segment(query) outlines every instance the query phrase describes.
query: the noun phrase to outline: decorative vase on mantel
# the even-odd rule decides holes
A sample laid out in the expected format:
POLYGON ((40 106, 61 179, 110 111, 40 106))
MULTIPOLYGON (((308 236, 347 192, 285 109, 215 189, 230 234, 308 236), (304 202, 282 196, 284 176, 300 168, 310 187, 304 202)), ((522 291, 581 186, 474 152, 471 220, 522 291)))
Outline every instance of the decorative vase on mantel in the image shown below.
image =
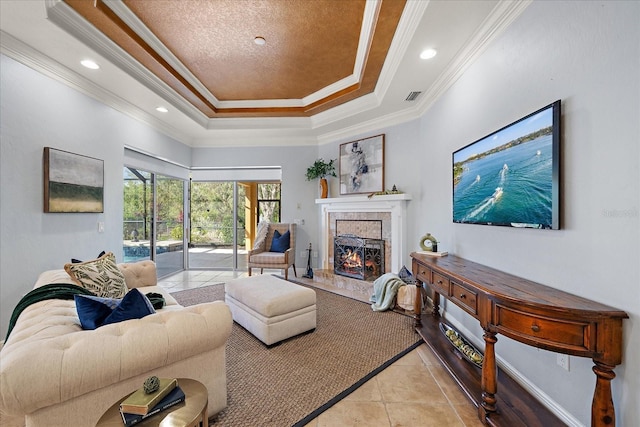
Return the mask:
POLYGON ((326 178, 320 178, 319 183, 320 181, 320 197, 323 198, 323 199, 328 197, 328 183, 326 178))
POLYGON ((309 181, 316 179, 320 179, 320 198, 328 198, 328 183, 326 177, 331 176, 336 177, 334 162, 338 159, 333 159, 327 162, 326 162, 321 158, 314 162, 314 164, 309 167, 306 172, 306 179, 309 181))

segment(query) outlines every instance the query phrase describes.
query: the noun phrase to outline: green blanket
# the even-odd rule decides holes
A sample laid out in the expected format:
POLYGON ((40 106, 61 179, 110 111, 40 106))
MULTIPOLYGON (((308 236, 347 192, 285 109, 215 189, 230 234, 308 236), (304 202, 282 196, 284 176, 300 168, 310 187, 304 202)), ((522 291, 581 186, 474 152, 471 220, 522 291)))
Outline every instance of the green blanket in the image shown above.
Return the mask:
POLYGON ((394 304, 398 289, 405 284, 395 273, 385 273, 374 281, 374 292, 369 301, 374 303, 371 306, 373 311, 384 311, 389 309, 394 304))
POLYGON ((55 284, 47 284, 32 290, 23 296, 14 309, 10 320, 5 342, 14 327, 17 320, 22 311, 30 305, 40 301, 55 299, 69 300, 74 299, 74 295, 78 294, 89 295, 95 295, 86 289, 74 284, 63 284, 57 283, 55 284))

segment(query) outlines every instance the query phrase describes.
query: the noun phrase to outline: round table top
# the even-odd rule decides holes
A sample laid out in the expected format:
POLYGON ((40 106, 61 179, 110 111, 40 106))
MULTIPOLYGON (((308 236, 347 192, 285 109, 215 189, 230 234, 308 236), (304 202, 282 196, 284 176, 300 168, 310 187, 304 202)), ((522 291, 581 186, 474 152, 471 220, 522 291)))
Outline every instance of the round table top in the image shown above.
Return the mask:
MULTIPOLYGON (((202 413, 206 409, 208 402, 208 393, 206 387, 201 383, 193 379, 181 378, 177 379, 178 384, 185 394, 185 401, 146 419, 135 425, 140 427, 149 426, 174 427, 180 427, 196 425, 202 413)), ((120 403, 130 395, 128 394, 117 401, 106 411, 97 423, 97 427, 123 427, 124 423, 119 410, 120 403)), ((205 426, 207 414, 204 414, 205 420, 205 426)))

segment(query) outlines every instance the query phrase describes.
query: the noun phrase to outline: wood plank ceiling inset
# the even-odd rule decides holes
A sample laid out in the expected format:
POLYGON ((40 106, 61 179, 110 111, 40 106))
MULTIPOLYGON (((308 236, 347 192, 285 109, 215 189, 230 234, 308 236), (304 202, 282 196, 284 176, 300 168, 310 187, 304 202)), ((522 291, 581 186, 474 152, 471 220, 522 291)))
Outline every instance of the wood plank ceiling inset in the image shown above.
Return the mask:
MULTIPOLYGON (((361 0, 338 1, 334 0, 217 0, 213 1, 125 0, 123 4, 175 55, 218 101, 235 101, 301 99, 326 87, 353 73, 365 2, 361 0), (253 44, 255 36, 263 36, 267 42, 263 47, 253 44)), ((299 107, 271 106, 267 107, 221 108, 205 94, 201 93, 101 1, 65 0, 68 5, 208 117, 310 116, 373 91, 405 4, 405 0, 383 1, 379 9, 373 35, 359 83, 333 93, 309 105, 299 107)))

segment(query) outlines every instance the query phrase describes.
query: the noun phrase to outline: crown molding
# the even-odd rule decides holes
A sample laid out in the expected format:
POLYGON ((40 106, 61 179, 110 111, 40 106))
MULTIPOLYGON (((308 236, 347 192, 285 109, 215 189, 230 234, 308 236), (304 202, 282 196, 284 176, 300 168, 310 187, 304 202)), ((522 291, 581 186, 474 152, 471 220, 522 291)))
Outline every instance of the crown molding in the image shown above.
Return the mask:
POLYGON ((229 129, 225 130, 216 130, 208 132, 206 138, 195 138, 191 140, 190 147, 207 148, 238 147, 269 147, 318 146, 318 138, 314 135, 310 134, 308 130, 290 129, 229 129))
POLYGON ((47 0, 47 16, 51 21, 101 55, 132 77, 141 83, 157 95, 164 99, 205 129, 209 118, 185 100, 152 73, 142 66, 132 57, 84 19, 65 3, 58 0, 47 0))
POLYGON ((228 118, 210 119, 206 130, 242 131, 243 130, 261 130, 288 129, 311 130, 311 122, 309 117, 288 117, 284 118, 278 117, 258 117, 254 118, 228 118))
POLYGON ((326 126, 338 121, 375 108, 381 104, 381 101, 376 94, 373 92, 360 97, 317 114, 310 117, 311 121, 311 129, 317 129, 326 126))
POLYGON ((386 58, 379 78, 375 89, 375 93, 379 99, 383 99, 386 94, 401 63, 416 31, 430 2, 429 0, 408 0, 404 9, 395 34, 389 49, 392 56, 386 58))
MULTIPOLYGON (((365 133, 378 131, 383 128, 401 124, 420 117, 461 77, 470 65, 474 63, 487 48, 492 41, 496 38, 531 4, 533 0, 525 0, 521 1, 503 1, 499 2, 461 51, 447 68, 421 97, 415 106, 334 131, 318 135, 318 141, 320 145, 326 144, 337 140, 349 138, 365 133)), ((426 2, 415 1, 411 3, 424 3, 422 14, 426 9, 426 2)), ((318 126, 325 125, 331 123, 327 118, 324 123, 316 125, 318 126)), ((403 54, 407 47, 398 46, 398 50, 403 49, 403 54)), ((338 119, 344 119, 347 115, 343 113, 338 119)), ((416 24, 407 22, 407 26, 416 24)), ((376 90, 376 99, 380 91, 376 90)), ((351 107, 345 103, 345 108, 351 107)), ((381 86, 381 91, 386 89, 381 86)))
POLYGON ((203 146, 204 142, 209 146, 251 146, 266 145, 270 146, 307 145, 317 145, 317 138, 309 133, 311 126, 311 119, 307 117, 274 118, 229 118, 207 119, 206 126, 207 137, 197 137, 181 132, 159 119, 57 62, 9 34, 0 30, 0 44, 1 52, 9 57, 106 105, 138 121, 148 125, 160 132, 188 146, 203 146))
POLYGON ((132 30, 136 34, 150 46, 152 50, 156 52, 173 68, 206 98, 210 102, 215 106, 218 107, 219 100, 214 96, 168 48, 150 30, 121 0, 102 0, 102 2, 132 30))
MULTIPOLYGON (((152 50, 158 53, 167 63, 216 108, 258 108, 305 107, 332 95, 337 92, 359 83, 362 72, 374 32, 376 22, 375 18, 381 5, 381 0, 371 0, 366 2, 355 62, 352 74, 301 99, 248 100, 236 101, 219 101, 200 81, 125 4, 122 0, 103 0, 104 4, 112 10, 128 27, 150 46, 152 50)), ((145 86, 152 83, 144 81, 145 86)))
POLYGON ((374 92, 312 116, 312 128, 316 129, 372 109, 378 107, 381 103, 404 56, 406 51, 428 5, 430 1, 414 0, 409 0, 405 6, 390 47, 374 92))
POLYGON ((323 145, 337 141, 358 136, 367 133, 373 133, 385 128, 401 124, 419 118, 421 114, 416 107, 412 107, 383 116, 361 122, 351 126, 341 128, 335 131, 320 134, 317 139, 319 145, 323 145))
POLYGON ((439 97, 457 81, 467 69, 508 26, 531 4, 532 0, 499 2, 483 23, 431 87, 410 107, 394 113, 350 125, 341 126, 339 122, 356 121, 356 116, 379 106, 411 40, 411 36, 427 8, 428 1, 408 0, 390 49, 391 56, 385 61, 378 84, 374 92, 310 117, 208 118, 152 74, 141 67, 134 59, 85 21, 65 3, 59 0, 45 0, 46 10, 49 19, 92 49, 99 53, 130 76, 169 103, 202 128, 194 134, 179 130, 105 89, 97 85, 42 53, 2 31, 2 53, 115 109, 189 146, 195 147, 250 146, 264 145, 270 146, 313 145, 324 144, 375 131, 419 118, 434 104, 439 97), (333 124, 331 131, 322 129, 333 124))
POLYGON ((2 53, 28 67, 108 106, 169 136, 189 146, 191 137, 149 114, 111 92, 99 86, 77 73, 62 65, 35 49, 5 32, 0 30, 0 48, 2 53))
POLYGON ((417 107, 421 114, 427 111, 443 93, 447 91, 482 54, 488 47, 492 41, 496 38, 531 4, 532 0, 522 1, 500 1, 485 20, 448 67, 422 96, 418 103, 417 107))

